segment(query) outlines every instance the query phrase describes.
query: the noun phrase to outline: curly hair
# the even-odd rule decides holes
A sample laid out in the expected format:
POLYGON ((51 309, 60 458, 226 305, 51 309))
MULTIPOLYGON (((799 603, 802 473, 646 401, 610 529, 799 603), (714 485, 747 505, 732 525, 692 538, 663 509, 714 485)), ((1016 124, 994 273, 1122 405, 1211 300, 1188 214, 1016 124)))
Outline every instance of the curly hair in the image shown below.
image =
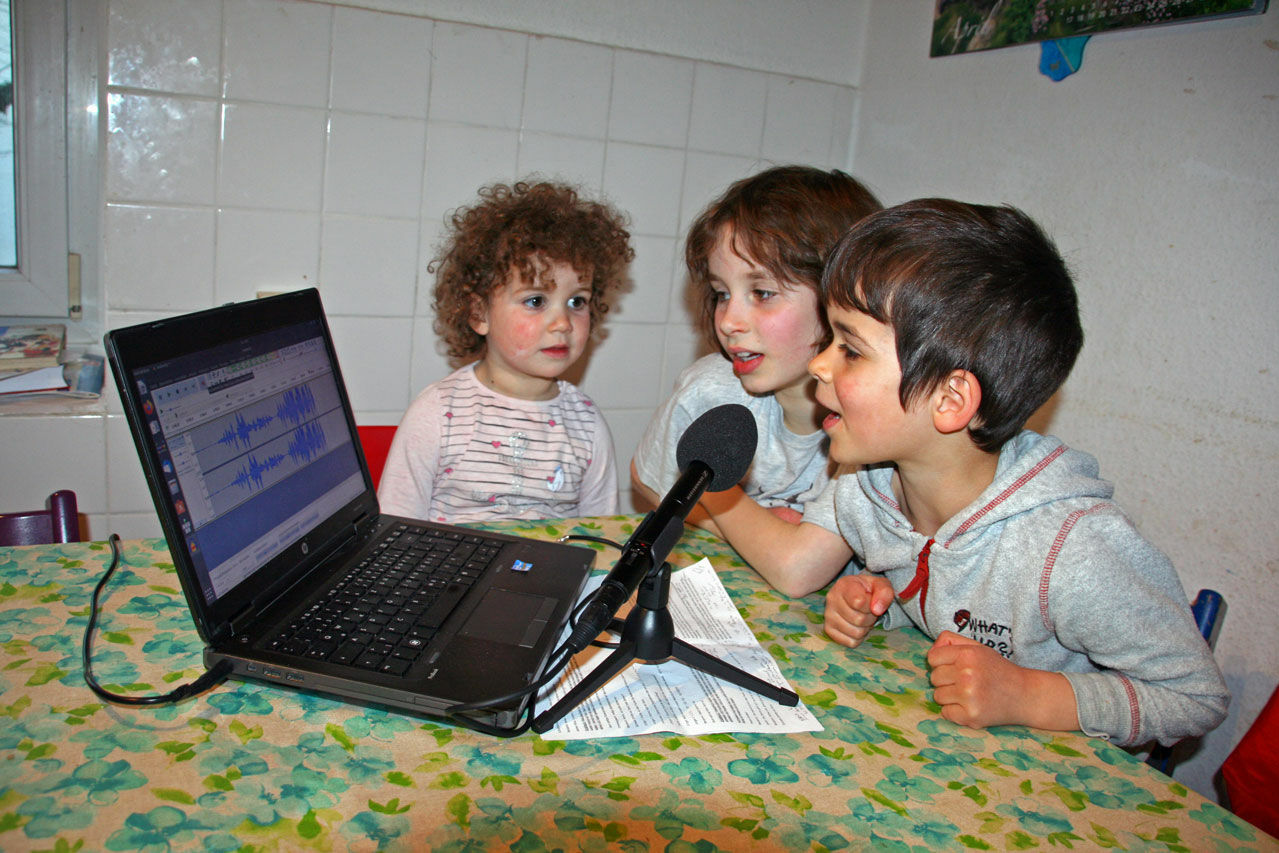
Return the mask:
POLYGON ((851 176, 839 170, 826 171, 803 165, 776 166, 735 182, 699 215, 688 231, 684 256, 691 280, 698 289, 698 327, 712 347, 718 347, 714 321, 717 297, 710 284, 709 259, 725 229, 732 230, 734 252, 764 268, 782 285, 805 286, 817 290, 825 261, 839 238, 862 218, 881 209, 882 205, 872 192, 851 176))
POLYGON ((448 218, 449 231, 444 247, 427 268, 437 277, 434 287, 435 330, 446 343, 448 357, 464 361, 484 353, 485 339, 470 327, 474 309, 487 301, 492 292, 507 282, 512 270, 530 281, 539 280, 535 259, 568 264, 591 289, 589 308, 592 330, 597 327, 626 280, 626 270, 634 256, 625 216, 607 204, 583 198, 575 187, 553 182, 518 182, 509 185, 498 183, 480 188, 478 204, 456 209, 448 218))

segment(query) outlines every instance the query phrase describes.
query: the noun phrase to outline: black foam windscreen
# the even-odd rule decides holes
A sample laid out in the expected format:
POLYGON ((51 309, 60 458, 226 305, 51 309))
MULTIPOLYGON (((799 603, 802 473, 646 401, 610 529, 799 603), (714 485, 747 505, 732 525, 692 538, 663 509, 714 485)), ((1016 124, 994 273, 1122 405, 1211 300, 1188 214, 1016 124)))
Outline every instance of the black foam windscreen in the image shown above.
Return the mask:
POLYGON ((707 411, 692 422, 682 435, 677 446, 677 463, 682 473, 694 461, 700 461, 712 470, 713 477, 706 490, 716 492, 725 490, 739 482, 746 473, 754 457, 758 436, 754 418, 749 409, 739 404, 723 404, 707 411))

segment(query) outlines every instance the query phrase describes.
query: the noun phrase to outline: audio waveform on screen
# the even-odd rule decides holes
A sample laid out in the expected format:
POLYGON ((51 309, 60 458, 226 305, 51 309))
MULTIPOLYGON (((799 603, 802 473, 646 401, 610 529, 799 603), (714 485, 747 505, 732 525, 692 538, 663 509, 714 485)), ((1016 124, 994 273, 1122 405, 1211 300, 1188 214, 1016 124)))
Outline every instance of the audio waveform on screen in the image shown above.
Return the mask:
MULTIPOLYGON (((210 514, 218 516, 255 497, 269 495, 270 490, 345 442, 348 431, 336 384, 329 375, 303 381, 250 400, 231 411, 224 411, 187 432, 186 439, 203 481, 203 490, 210 514)), ((210 399, 210 410, 214 411, 235 399, 210 399)))
POLYGON ((291 437, 288 446, 288 453, 294 462, 300 464, 306 462, 319 455, 327 448, 327 440, 323 429, 317 421, 305 425, 296 430, 291 437))
POLYGON ((311 422, 301 426, 290 434, 284 452, 270 453, 260 458, 256 453, 250 453, 243 460, 229 486, 246 493, 235 496, 241 498, 266 486, 266 474, 284 465, 286 458, 290 463, 281 474, 287 474, 322 454, 329 444, 323 428, 318 422, 311 422))
POLYGON ((232 485, 250 491, 262 488, 264 483, 263 475, 278 466, 285 459, 285 454, 277 454, 266 457, 264 461, 259 461, 256 454, 250 454, 245 462, 237 472, 236 476, 232 481, 232 485))
POLYGON ((268 430, 276 420, 296 427, 316 413, 316 401, 310 386, 303 385, 285 391, 276 406, 275 414, 262 414, 248 418, 239 413, 234 416, 233 422, 227 425, 217 439, 217 443, 224 446, 233 446, 239 449, 252 448, 254 444, 255 434, 262 430, 268 430))
POLYGON ((285 391, 277 407, 277 414, 280 419, 296 427, 316 412, 316 403, 314 395, 309 385, 302 385, 285 391))
POLYGON ((238 413, 233 423, 227 426, 217 440, 219 444, 226 446, 232 445, 242 448, 253 447, 253 435, 260 430, 268 428, 275 418, 269 415, 247 419, 238 413))

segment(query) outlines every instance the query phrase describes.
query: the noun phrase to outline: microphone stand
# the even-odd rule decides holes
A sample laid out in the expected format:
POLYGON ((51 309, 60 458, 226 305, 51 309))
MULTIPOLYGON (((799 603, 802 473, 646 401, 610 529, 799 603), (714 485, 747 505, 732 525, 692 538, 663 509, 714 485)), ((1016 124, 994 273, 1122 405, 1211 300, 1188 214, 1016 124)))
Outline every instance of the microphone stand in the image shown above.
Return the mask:
POLYGON ((666 561, 647 574, 637 590, 637 603, 623 622, 614 617, 608 629, 621 632, 620 642, 610 655, 576 685, 556 704, 539 715, 532 723, 531 729, 540 734, 549 730, 563 717, 633 661, 658 664, 673 660, 774 700, 783 705, 796 706, 799 698, 794 692, 777 687, 705 652, 675 636, 673 621, 667 607, 672 569, 666 561))

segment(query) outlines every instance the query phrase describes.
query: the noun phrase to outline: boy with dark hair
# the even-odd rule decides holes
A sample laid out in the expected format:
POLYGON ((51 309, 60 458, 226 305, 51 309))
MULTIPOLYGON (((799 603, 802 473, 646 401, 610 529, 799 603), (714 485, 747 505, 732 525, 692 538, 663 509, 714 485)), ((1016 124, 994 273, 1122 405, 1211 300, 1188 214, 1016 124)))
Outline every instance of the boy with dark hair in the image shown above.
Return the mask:
POLYGON ((1229 697, 1219 670, 1191 617, 1186 597, 1172 565, 1111 501, 1113 486, 1099 477, 1095 458, 1023 428, 1028 417, 1052 396, 1067 376, 1083 342, 1075 292, 1067 269, 1051 242, 1033 222, 1016 209, 925 198, 869 216, 840 241, 823 272, 822 289, 833 342, 810 362, 833 460, 859 469, 838 479, 798 526, 777 526, 739 506, 714 518, 748 562, 832 578, 854 553, 866 570, 840 577, 828 592, 825 621, 829 637, 855 647, 881 618, 886 628, 911 622, 936 640, 928 656, 935 699, 947 720, 974 727, 1016 723, 1050 730, 1079 730, 1129 745, 1203 734, 1222 721, 1229 697))

